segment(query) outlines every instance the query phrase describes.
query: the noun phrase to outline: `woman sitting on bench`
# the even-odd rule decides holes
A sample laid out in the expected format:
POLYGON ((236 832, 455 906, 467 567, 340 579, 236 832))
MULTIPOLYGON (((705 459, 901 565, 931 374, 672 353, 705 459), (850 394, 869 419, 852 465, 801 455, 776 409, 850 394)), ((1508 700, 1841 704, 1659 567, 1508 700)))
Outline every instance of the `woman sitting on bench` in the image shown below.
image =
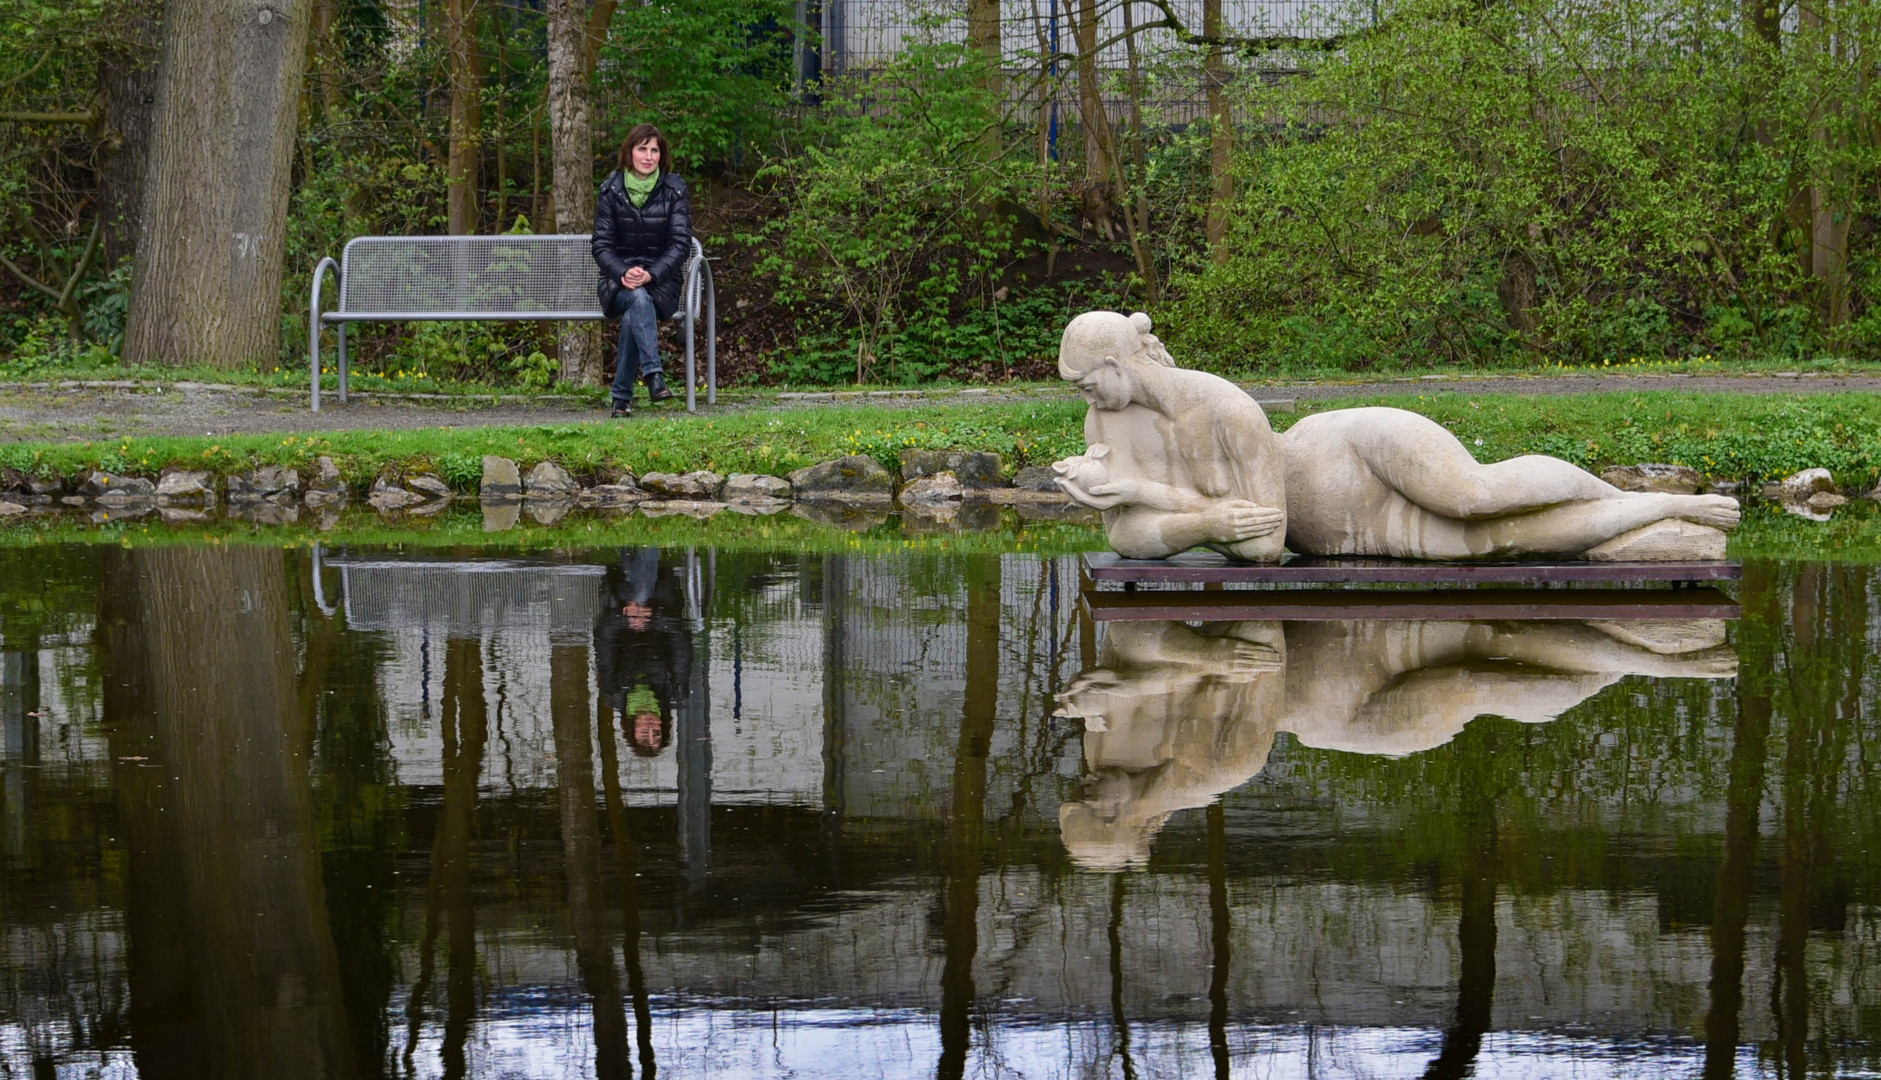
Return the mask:
POLYGON ((674 397, 664 380, 657 339, 657 320, 672 317, 678 310, 692 236, 688 188, 682 179, 670 171, 671 157, 667 141, 656 126, 644 123, 633 127, 619 149, 619 169, 607 177, 600 189, 592 238, 592 254, 600 270, 599 299, 606 317, 622 321, 616 371, 612 386, 613 418, 632 416, 635 376, 645 382, 651 403, 674 397))

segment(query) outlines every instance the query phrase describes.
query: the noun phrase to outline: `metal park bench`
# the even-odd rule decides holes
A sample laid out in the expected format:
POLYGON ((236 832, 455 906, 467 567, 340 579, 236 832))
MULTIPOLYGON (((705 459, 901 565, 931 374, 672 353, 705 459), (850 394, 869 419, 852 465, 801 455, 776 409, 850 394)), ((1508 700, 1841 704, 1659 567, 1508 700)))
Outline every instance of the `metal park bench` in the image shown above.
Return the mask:
MULTIPOLYGON (((348 401, 347 325, 356 321, 566 321, 603 319, 596 295, 597 274, 588 234, 548 235, 361 237, 348 241, 338 262, 325 256, 316 267, 311 291, 309 345, 313 412, 321 409, 320 331, 329 324, 337 327, 339 401, 348 401), (340 303, 335 311, 321 312, 322 283, 329 267, 337 271, 340 303)), ((705 374, 707 405, 716 403, 716 301, 710 266, 696 237, 686 267, 678 318, 684 322, 687 411, 696 411, 696 328, 703 313, 706 343, 705 374)))

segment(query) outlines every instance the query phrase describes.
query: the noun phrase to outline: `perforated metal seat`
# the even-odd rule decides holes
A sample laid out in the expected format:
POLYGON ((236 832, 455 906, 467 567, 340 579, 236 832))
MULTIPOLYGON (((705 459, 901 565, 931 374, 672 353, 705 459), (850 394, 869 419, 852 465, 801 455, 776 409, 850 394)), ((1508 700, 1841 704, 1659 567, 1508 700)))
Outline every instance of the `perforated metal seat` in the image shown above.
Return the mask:
MULTIPOLYGON (((362 321, 574 321, 603 319, 596 295, 597 272, 587 234, 548 235, 361 237, 348 242, 339 261, 324 257, 315 269, 310 302, 310 375, 313 411, 320 409, 320 334, 325 325, 337 326, 338 391, 341 402, 348 401, 347 324, 362 321), (329 267, 337 271, 340 303, 335 311, 321 312, 322 283, 329 267)), ((677 316, 684 325, 687 410, 696 412, 696 328, 703 315, 706 335, 706 389, 708 406, 716 402, 716 299, 710 268, 700 242, 694 237, 677 316)))

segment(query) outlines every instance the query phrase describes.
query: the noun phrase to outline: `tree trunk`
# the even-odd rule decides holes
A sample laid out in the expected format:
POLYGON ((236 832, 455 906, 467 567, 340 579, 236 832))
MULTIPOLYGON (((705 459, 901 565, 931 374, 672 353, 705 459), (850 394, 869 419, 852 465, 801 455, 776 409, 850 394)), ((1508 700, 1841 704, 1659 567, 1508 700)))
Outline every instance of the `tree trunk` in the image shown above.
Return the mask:
POLYGON ((447 0, 445 15, 450 78, 450 115, 447 166, 447 232, 453 236, 478 232, 478 189, 482 118, 480 65, 478 61, 477 0, 447 0))
POLYGON ((162 42, 163 0, 134 0, 124 5, 113 33, 99 51, 98 85, 102 100, 105 131, 99 175, 99 202, 104 224, 102 266, 108 270, 134 254, 149 146, 149 135, 157 89, 158 57, 162 42))
MULTIPOLYGON (((594 155, 588 84, 589 14, 580 0, 548 0, 548 110, 551 128, 552 190, 556 232, 588 234, 592 227, 595 203, 594 155)), ((562 323, 559 344, 562 382, 577 385, 598 384, 601 373, 599 326, 592 323, 562 323)))
POLYGON ((969 47, 985 65, 987 77, 986 88, 998 99, 1003 99, 1001 16, 1000 0, 967 0, 967 30, 969 47))
POLYGON ((304 0, 278 0, 275 7, 260 7, 243 0, 173 0, 167 11, 125 348, 125 360, 135 363, 202 364, 228 370, 274 358, 280 348, 285 235, 295 131, 306 59, 305 42, 311 5, 304 0))
MULTIPOLYGON (((1222 46, 1210 45, 1204 64, 1204 77, 1210 121, 1210 194, 1205 223, 1205 236, 1212 260, 1218 265, 1226 264, 1228 251, 1224 243, 1228 227, 1228 217, 1233 197, 1232 156, 1233 140, 1232 118, 1225 89, 1226 65, 1222 46)), ((1218 38, 1222 32, 1221 0, 1204 0, 1203 16, 1205 37, 1218 38)))
MULTIPOLYGON (((1810 137, 1816 148, 1816 174, 1811 177, 1808 190, 1809 242, 1809 272, 1817 287, 1818 311, 1834 345, 1839 343, 1839 329, 1849 321, 1848 242, 1853 215, 1845 194, 1850 187, 1843 157, 1842 134, 1832 129, 1826 119, 1813 124, 1810 137)), ((1802 46, 1818 50, 1823 56, 1818 65, 1833 70, 1840 62, 1837 30, 1822 10, 1829 0, 1801 5, 1798 16, 1805 39, 1802 46)), ((1826 87, 1818 115, 1826 117, 1838 115, 1845 106, 1840 96, 1826 87)))
POLYGON ((1075 35, 1078 53, 1077 68, 1080 113, 1084 129, 1086 175, 1090 183, 1107 184, 1112 172, 1107 137, 1109 122, 1102 98, 1097 65, 1098 14, 1096 0, 1078 0, 1075 22, 1075 35))

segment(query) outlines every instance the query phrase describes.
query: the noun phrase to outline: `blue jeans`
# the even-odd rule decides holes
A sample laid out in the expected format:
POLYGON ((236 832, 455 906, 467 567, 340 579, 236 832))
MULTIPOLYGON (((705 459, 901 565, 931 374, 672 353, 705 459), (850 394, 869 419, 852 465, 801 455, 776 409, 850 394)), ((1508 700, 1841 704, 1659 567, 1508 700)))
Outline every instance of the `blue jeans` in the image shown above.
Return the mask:
POLYGON ((610 306, 610 315, 618 315, 621 324, 616 373, 611 389, 613 400, 617 406, 632 403, 636 378, 663 371, 657 349, 657 312, 648 288, 621 289, 610 306))

